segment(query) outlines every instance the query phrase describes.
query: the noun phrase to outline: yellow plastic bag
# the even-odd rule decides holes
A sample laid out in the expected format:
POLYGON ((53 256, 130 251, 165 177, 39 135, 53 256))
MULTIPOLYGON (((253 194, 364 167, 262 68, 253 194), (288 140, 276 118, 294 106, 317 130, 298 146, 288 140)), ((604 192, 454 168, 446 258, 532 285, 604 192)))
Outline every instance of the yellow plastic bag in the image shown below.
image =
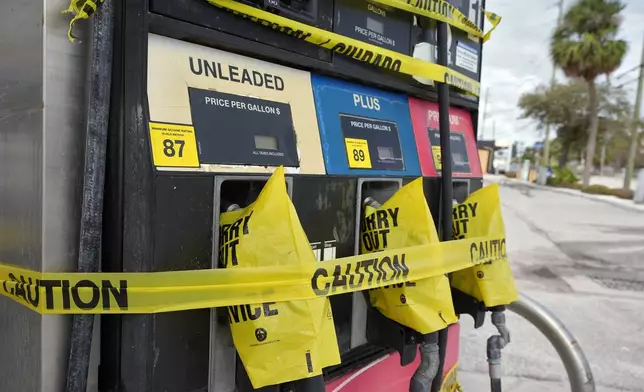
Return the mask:
MULTIPOLYGON (((439 242, 434 223, 425 199, 420 177, 399 190, 378 209, 369 206, 365 207, 365 218, 362 223, 360 241, 362 254, 378 251, 439 242)), ((440 330, 457 321, 453 306, 449 282, 446 276, 442 275, 432 278, 370 290, 370 303, 385 316, 399 323, 424 334, 440 330)))
MULTIPOLYGON (((340 360, 331 307, 327 297, 309 300, 230 306, 227 310, 234 343, 254 388, 277 384, 320 375, 324 367, 338 364, 340 360)), ((227 268, 248 268, 271 265, 287 265, 317 262, 291 202, 287 194, 283 168, 280 167, 271 177, 254 203, 244 209, 220 214, 220 263, 227 268)))
POLYGON ((511 269, 507 260, 505 230, 502 216, 498 185, 494 184, 485 187, 473 193, 462 203, 453 207, 453 234, 455 239, 471 238, 479 236, 490 236, 495 239, 471 245, 470 252, 473 260, 479 259, 486 256, 502 256, 499 259, 454 272, 452 276, 452 286, 462 292, 471 296, 484 303, 486 307, 510 304, 518 299, 518 294, 511 269))

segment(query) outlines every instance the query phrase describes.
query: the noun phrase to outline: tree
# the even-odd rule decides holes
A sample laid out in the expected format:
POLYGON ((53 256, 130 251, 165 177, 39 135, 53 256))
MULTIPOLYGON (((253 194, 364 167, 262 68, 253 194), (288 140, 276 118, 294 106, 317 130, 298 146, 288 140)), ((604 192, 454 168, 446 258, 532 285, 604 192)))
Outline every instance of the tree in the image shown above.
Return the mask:
POLYGON ((598 128, 599 112, 599 102, 597 88, 595 81, 599 75, 612 73, 621 63, 627 50, 627 43, 616 38, 621 22, 620 13, 624 7, 619 0, 580 0, 566 12, 562 22, 552 35, 550 50, 552 59, 557 66, 561 68, 568 77, 580 78, 586 82, 589 94, 586 156, 583 174, 583 185, 588 186, 595 154, 598 128))
MULTIPOLYGON (((589 117, 588 119, 589 92, 585 82, 576 79, 564 84, 556 84, 550 88, 543 86, 521 96, 518 104, 522 111, 521 118, 532 118, 538 121, 543 125, 548 122, 554 127, 557 133, 552 150, 553 156, 559 153, 559 166, 566 166, 570 151, 581 151, 588 140, 587 132, 589 117)), ((602 135, 606 135, 624 132, 629 121, 628 116, 631 111, 631 107, 624 90, 611 88, 607 83, 597 85, 597 89, 599 106, 598 111, 600 115, 598 131, 602 135)), ((609 138, 602 138, 602 140, 609 140, 609 138)))

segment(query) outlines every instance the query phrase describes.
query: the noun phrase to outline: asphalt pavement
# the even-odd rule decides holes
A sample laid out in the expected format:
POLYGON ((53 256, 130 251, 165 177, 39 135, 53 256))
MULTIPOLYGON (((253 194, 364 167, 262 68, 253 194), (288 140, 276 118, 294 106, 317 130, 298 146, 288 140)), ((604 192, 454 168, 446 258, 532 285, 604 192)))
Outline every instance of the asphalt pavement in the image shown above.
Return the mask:
MULTIPOLYGON (((577 339, 589 360, 598 391, 644 391, 644 213, 626 209, 603 202, 551 191, 543 188, 529 188, 517 183, 508 183, 500 186, 509 256, 519 290, 548 308, 561 320, 577 339)), ((517 315, 508 312, 507 323, 512 332, 512 341, 503 351, 504 391, 547 391, 551 392, 570 391, 565 369, 555 350, 536 328, 517 315)), ((484 327, 474 330, 471 318, 464 316, 462 320, 462 332, 460 354, 460 381, 464 391, 489 391, 485 346, 487 338, 496 332, 487 319, 484 327)))

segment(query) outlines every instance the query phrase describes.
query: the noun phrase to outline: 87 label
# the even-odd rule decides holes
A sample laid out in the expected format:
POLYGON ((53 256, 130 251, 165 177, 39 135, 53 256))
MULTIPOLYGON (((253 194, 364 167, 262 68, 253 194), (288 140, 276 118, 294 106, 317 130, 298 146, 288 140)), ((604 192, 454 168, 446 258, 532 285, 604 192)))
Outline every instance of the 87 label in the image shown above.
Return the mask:
POLYGON ((149 126, 150 128, 150 138, 154 165, 158 167, 200 167, 195 136, 194 131, 194 127, 190 125, 184 125, 160 123, 155 123, 151 122, 149 126))
POLYGON ((170 158, 177 156, 177 152, 175 149, 175 145, 179 146, 178 153, 179 158, 183 157, 183 149, 185 145, 185 140, 176 140, 166 139, 163 141, 164 151, 164 155, 170 158))

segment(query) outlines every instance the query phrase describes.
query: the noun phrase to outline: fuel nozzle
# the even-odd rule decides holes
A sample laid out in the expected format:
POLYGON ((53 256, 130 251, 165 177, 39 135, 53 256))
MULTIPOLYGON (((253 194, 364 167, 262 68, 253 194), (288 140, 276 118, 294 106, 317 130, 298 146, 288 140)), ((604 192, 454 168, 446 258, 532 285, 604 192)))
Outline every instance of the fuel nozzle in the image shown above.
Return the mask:
POLYGON ((501 351, 511 341, 510 332, 506 325, 505 307, 499 306, 490 309, 492 313, 491 316, 492 324, 496 327, 499 334, 490 337, 487 341, 487 353, 491 386, 491 392, 501 392, 502 358, 501 351))
POLYGON ((238 204, 231 204, 226 208, 226 212, 230 212, 238 210, 241 208, 238 204))
POLYGON ((377 209, 381 207, 381 204, 371 197, 368 197, 364 199, 363 203, 363 207, 369 206, 370 207, 377 209))

